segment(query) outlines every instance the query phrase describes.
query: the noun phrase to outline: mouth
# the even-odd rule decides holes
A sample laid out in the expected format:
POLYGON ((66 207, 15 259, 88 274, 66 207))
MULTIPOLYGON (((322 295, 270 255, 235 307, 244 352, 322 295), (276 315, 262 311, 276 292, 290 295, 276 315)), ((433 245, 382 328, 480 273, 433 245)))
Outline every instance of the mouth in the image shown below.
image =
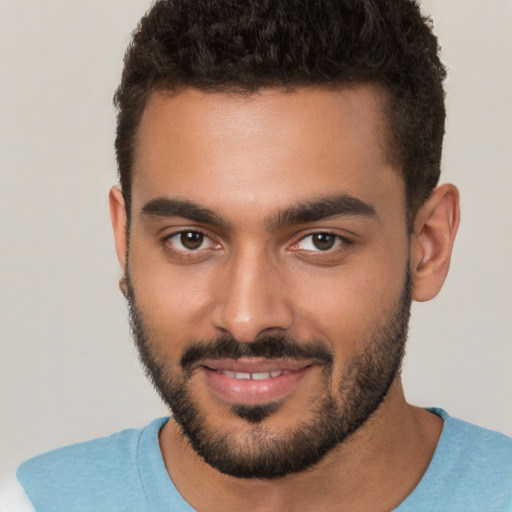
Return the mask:
POLYGON ((293 393, 298 387, 303 378, 311 371, 313 364, 308 361, 282 360, 269 360, 254 358, 235 360, 206 360, 201 362, 197 368, 204 379, 209 390, 212 394, 231 405, 235 404, 252 405, 261 405, 280 400, 293 393))
POLYGON ((241 380, 264 380, 278 377, 289 374, 291 372, 288 370, 278 370, 267 372, 239 372, 224 370, 219 372, 227 377, 236 379, 241 380))

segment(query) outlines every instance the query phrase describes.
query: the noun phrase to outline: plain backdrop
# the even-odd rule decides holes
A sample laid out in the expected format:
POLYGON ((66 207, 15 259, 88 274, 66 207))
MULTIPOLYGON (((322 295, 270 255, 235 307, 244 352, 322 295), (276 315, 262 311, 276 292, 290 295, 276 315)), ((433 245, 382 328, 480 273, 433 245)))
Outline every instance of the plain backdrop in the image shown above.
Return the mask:
MULTIPOLYGON (((1 251, 0 474, 10 473, 25 458, 59 446, 103 435, 125 428, 142 426, 166 411, 143 376, 129 334, 126 308, 118 287, 119 273, 108 220, 107 191, 117 181, 113 147, 115 123, 112 96, 120 77, 123 53, 133 27, 150 5, 146 0, 0 0, 0 247, 1 251)), ((432 14, 450 76, 446 84, 448 115, 442 180, 457 183, 462 195, 462 222, 452 261, 452 269, 442 293, 433 302, 414 305, 404 378, 407 397, 413 404, 442 406, 456 416, 512 435, 512 59, 512 2, 508 0, 431 0, 423 4, 424 12, 432 14)))

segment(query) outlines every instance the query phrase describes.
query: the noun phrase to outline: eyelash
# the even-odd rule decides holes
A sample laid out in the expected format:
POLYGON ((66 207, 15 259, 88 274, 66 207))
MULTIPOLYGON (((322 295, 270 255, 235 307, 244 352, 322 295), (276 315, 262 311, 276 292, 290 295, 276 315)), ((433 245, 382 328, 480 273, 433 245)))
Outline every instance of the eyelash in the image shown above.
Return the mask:
POLYGON ((322 235, 333 238, 333 247, 330 247, 323 250, 316 246, 316 250, 308 249, 302 249, 298 248, 294 250, 321 254, 331 254, 338 251, 342 248, 344 248, 351 243, 348 239, 338 234, 327 231, 315 231, 304 236, 297 241, 292 247, 298 246, 302 242, 303 242, 309 238, 311 238, 310 245, 315 245, 315 242, 313 241, 313 237, 322 235))
POLYGON ((183 229, 179 231, 171 233, 163 237, 160 241, 160 243, 166 251, 170 252, 175 257, 183 258, 183 259, 196 257, 200 255, 205 255, 215 249, 215 247, 192 249, 182 248, 184 249, 178 249, 172 246, 171 241, 173 238, 181 236, 184 234, 197 234, 203 236, 205 240, 209 240, 212 246, 219 246, 220 244, 216 243, 209 234, 199 229, 196 228, 192 229, 183 229))
MULTIPOLYGON (((193 229, 184 229, 169 234, 163 237, 160 242, 164 249, 169 252, 175 257, 184 259, 191 258, 196 258, 201 255, 205 256, 221 245, 215 242, 209 234, 200 229, 195 228, 193 229), (177 249, 169 242, 174 238, 184 234, 196 234, 201 235, 205 239, 201 242, 201 246, 205 240, 209 240, 212 247, 193 249, 177 249)), ((338 234, 328 231, 314 231, 303 236, 289 247, 292 251, 305 255, 307 254, 313 257, 320 258, 334 255, 347 250, 352 243, 349 239, 338 234), (334 237, 334 247, 323 250, 317 248, 317 250, 303 249, 296 247, 302 242, 317 235, 325 235, 330 237, 334 237)))

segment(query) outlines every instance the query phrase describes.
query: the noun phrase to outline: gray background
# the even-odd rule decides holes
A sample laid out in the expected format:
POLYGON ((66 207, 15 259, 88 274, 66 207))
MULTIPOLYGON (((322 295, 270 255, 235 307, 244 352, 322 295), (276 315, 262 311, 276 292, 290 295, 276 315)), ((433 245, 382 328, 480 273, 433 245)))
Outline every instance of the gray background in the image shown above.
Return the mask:
MULTIPOLYGON (((107 188, 116 181, 113 151, 114 115, 111 98, 120 76, 122 57, 131 31, 149 4, 144 0, 0 0, 0 212, 1 232, 0 475, 8 473, 22 460, 42 451, 146 423, 165 412, 140 370, 128 331, 126 308, 117 287, 119 275, 108 219, 107 188)), ((447 284, 436 301, 415 305, 404 375, 407 397, 416 404, 442 406, 454 415, 512 435, 512 229, 511 173, 512 151, 512 2, 507 0, 432 0, 424 2, 424 11, 432 13, 450 75, 447 83, 448 117, 443 180, 457 183, 462 195, 462 223, 447 284)))

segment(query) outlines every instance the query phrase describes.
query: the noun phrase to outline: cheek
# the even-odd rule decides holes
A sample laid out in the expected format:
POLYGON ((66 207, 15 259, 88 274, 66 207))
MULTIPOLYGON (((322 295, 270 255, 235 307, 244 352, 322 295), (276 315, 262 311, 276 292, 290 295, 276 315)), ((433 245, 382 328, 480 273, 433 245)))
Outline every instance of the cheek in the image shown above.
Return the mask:
POLYGON ((317 273, 312 279, 302 278, 296 288, 295 298, 297 326, 306 336, 317 336, 329 343, 336 357, 345 360, 361 350, 363 345, 371 340, 377 328, 385 322, 398 303, 405 282, 407 259, 403 256, 388 259, 387 263, 381 259, 379 264, 375 261, 363 265, 361 260, 357 264, 349 264, 323 273, 317 273))
POLYGON ((182 342, 187 342, 194 338, 207 336, 213 334, 206 328, 210 302, 210 288, 211 272, 206 269, 191 268, 184 266, 171 265, 166 262, 162 262, 162 258, 153 258, 144 251, 134 247, 130 254, 129 269, 138 307, 143 316, 148 336, 160 344, 176 346, 181 346, 182 342))

